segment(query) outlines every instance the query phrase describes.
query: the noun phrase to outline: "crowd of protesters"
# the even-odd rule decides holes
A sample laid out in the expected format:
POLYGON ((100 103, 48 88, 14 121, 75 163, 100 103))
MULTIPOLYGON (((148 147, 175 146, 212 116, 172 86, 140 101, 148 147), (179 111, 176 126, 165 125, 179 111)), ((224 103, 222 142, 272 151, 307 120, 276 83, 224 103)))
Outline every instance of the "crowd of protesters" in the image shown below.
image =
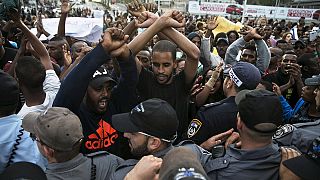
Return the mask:
POLYGON ((136 0, 128 3, 126 13, 106 12, 104 16, 105 31, 99 43, 87 42, 66 35, 65 23, 68 16, 85 17, 94 17, 89 8, 73 9, 68 0, 62 0, 58 34, 49 34, 43 26, 41 19, 56 17, 52 10, 25 11, 18 6, 8 5, 0 13, 2 17, 0 40, 0 127, 2 134, 0 138, 0 179, 126 179, 130 180, 171 179, 279 179, 283 180, 316 179, 320 176, 320 35, 310 36, 320 28, 320 24, 312 23, 306 25, 304 16, 296 22, 263 18, 246 19, 240 31, 230 30, 213 34, 225 17, 209 16, 195 16, 172 9, 160 14, 155 4, 143 4, 136 0), (42 33, 49 38, 44 41, 38 40, 42 33), (33 27, 37 28, 36 36, 29 29, 33 27))

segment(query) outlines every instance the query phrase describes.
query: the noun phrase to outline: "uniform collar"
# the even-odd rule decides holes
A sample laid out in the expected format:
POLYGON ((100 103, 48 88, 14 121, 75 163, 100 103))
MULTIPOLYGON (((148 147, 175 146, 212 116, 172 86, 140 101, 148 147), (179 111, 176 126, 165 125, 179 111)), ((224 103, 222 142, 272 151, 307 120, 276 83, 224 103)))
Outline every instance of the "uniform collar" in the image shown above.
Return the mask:
POLYGON ((226 152, 228 154, 236 159, 241 160, 252 160, 264 158, 268 158, 267 157, 276 153, 279 153, 279 148, 277 144, 271 143, 270 145, 260 148, 252 150, 245 150, 239 149, 235 147, 235 144, 230 145, 226 152))
POLYGON ((230 103, 234 102, 235 104, 235 96, 231 96, 229 97, 228 97, 222 100, 221 102, 224 103, 230 103))
POLYGON ((153 156, 160 158, 163 158, 168 152, 174 148, 171 144, 169 147, 168 145, 168 147, 153 154, 153 156))
POLYGON ((52 163, 48 164, 47 171, 53 172, 57 172, 71 170, 75 168, 86 161, 87 160, 88 160, 87 158, 82 155, 84 154, 79 153, 77 156, 70 160, 65 162, 57 163, 52 163))

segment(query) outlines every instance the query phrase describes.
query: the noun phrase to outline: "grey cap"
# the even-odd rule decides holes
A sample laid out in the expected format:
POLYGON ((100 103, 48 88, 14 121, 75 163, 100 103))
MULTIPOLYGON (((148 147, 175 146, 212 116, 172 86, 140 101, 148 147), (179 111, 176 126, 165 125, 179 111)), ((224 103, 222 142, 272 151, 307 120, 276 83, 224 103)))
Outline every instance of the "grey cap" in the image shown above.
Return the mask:
POLYGON ((227 38, 218 38, 216 44, 217 44, 222 41, 229 45, 229 42, 227 38))
POLYGON ((48 146, 56 150, 63 151, 68 151, 72 150, 75 144, 80 141, 83 137, 82 126, 79 118, 72 112, 69 109, 60 107, 53 107, 48 109, 48 111, 42 113, 36 112, 32 112, 26 115, 23 119, 22 125, 25 130, 30 132, 34 134, 39 137, 42 142, 48 146))
POLYGON ((320 85, 320 75, 315 75, 317 76, 312 76, 312 78, 307 78, 305 81, 305 85, 310 86, 316 86, 320 85))

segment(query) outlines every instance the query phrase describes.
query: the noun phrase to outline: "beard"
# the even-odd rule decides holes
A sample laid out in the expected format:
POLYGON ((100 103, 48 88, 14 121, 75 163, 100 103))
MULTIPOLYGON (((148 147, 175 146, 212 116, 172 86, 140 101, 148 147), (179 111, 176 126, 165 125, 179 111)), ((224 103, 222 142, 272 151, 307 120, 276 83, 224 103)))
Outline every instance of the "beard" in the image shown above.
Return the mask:
MULTIPOLYGON (((139 158, 139 159, 143 157, 143 156, 150 155, 150 151, 149 153, 147 146, 148 140, 150 138, 147 138, 145 142, 141 145, 136 147, 137 148, 132 148, 132 144, 131 147, 131 152, 134 157, 139 158)), ((130 141, 129 142, 131 145, 130 141)))

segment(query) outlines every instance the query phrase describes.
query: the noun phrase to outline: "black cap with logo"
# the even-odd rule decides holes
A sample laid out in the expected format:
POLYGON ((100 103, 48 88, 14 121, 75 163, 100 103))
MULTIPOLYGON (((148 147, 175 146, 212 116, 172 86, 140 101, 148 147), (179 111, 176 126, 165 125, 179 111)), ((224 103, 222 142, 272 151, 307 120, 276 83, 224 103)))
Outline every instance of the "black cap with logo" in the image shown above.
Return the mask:
POLYGON ((170 104, 163 100, 155 98, 143 102, 139 104, 128 113, 117 114, 112 116, 112 121, 113 125, 118 131, 123 132, 131 132, 129 133, 138 132, 142 132, 147 134, 161 139, 168 142, 173 142, 176 138, 176 133, 178 128, 179 122, 175 111, 170 104))

